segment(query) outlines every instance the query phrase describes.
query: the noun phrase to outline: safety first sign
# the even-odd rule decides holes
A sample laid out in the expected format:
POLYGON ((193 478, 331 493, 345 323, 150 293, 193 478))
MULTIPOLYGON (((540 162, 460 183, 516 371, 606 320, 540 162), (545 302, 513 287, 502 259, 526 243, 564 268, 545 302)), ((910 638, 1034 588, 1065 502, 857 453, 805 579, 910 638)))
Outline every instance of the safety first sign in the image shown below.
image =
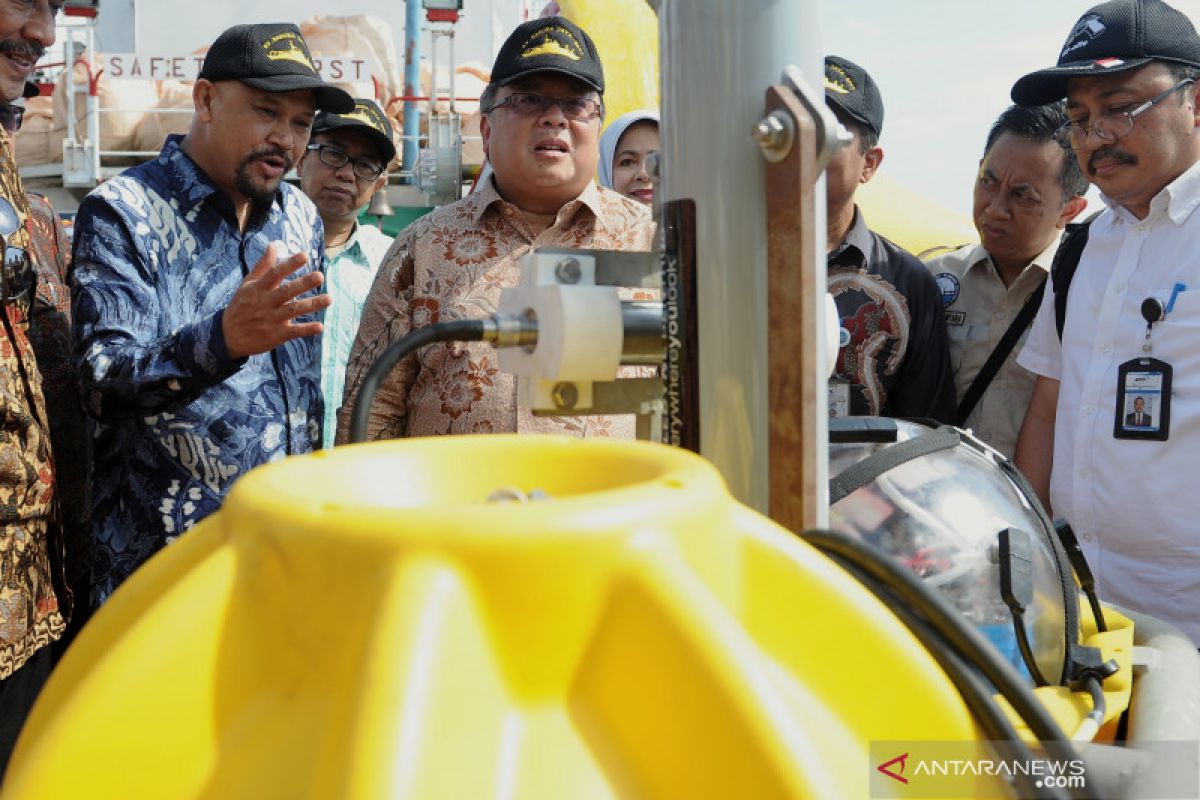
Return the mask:
MULTIPOLYGON (((103 59, 104 75, 110 79, 177 80, 190 81, 195 79, 202 66, 204 54, 173 55, 153 55, 142 53, 104 54, 103 59)), ((366 81, 371 78, 365 59, 352 56, 320 56, 314 54, 313 61, 322 79, 328 82, 342 83, 366 81)))

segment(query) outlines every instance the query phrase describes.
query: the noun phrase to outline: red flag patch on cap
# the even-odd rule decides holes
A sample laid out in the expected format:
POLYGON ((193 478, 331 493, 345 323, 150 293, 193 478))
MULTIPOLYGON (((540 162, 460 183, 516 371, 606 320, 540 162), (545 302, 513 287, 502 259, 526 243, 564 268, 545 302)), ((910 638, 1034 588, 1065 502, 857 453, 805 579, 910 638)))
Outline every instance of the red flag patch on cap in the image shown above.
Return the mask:
POLYGON ((1124 64, 1124 60, 1114 57, 1110 57, 1093 61, 1095 65, 1105 68, 1110 68, 1124 64))

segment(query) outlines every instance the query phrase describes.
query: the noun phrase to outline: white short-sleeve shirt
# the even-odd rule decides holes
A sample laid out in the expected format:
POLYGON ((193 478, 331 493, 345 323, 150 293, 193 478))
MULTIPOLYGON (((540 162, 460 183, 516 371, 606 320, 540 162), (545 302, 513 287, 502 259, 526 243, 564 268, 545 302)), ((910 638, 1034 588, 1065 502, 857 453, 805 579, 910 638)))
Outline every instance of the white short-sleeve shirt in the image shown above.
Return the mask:
POLYGON ((1103 598, 1173 623, 1200 643, 1200 213, 1200 165, 1196 164, 1156 196, 1144 221, 1106 199, 1109 207, 1091 224, 1088 241, 1069 291, 1061 344, 1056 329, 1053 291, 1048 285, 1038 317, 1017 362, 1034 373, 1059 380, 1050 492, 1055 514, 1071 522, 1099 583, 1103 598), (1167 303, 1176 284, 1184 284, 1165 320, 1153 325, 1151 355, 1173 366, 1169 441, 1114 439, 1118 397, 1118 367, 1142 355, 1147 325, 1139 310, 1144 299, 1154 296, 1167 303))

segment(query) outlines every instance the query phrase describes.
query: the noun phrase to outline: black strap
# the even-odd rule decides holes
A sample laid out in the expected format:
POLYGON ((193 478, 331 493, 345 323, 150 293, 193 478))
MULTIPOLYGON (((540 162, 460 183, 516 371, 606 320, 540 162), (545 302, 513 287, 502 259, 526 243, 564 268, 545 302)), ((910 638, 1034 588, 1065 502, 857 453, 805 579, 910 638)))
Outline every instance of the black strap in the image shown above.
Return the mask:
POLYGON ((1027 299, 993 350, 959 402, 956 413, 956 425, 963 427, 971 413, 1015 346, 1021 335, 1033 320, 1041 303, 1046 281, 1044 277, 1027 299))
POLYGON ((1096 213, 1081 223, 1067 225, 1062 241, 1054 257, 1051 268, 1051 285, 1056 295, 1054 300, 1056 325, 1059 339, 1061 342, 1065 321, 1067 299, 1070 285, 1088 240, 1090 223, 1099 215, 1096 213))
POLYGON ((830 506, 874 480, 884 473, 909 461, 928 454, 957 446, 961 440, 958 431, 948 425, 927 432, 908 440, 880 449, 866 458, 851 465, 830 480, 830 506))

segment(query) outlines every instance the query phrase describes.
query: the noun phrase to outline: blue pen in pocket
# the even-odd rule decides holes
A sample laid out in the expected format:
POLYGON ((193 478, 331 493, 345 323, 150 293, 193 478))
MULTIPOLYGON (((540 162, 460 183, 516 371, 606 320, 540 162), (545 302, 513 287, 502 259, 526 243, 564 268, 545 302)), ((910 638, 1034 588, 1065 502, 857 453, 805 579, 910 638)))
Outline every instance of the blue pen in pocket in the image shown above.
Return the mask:
POLYGON ((1170 313, 1179 294, 1187 289, 1186 284, 1180 283, 1175 283, 1168 302, 1165 308, 1165 313, 1170 313))

